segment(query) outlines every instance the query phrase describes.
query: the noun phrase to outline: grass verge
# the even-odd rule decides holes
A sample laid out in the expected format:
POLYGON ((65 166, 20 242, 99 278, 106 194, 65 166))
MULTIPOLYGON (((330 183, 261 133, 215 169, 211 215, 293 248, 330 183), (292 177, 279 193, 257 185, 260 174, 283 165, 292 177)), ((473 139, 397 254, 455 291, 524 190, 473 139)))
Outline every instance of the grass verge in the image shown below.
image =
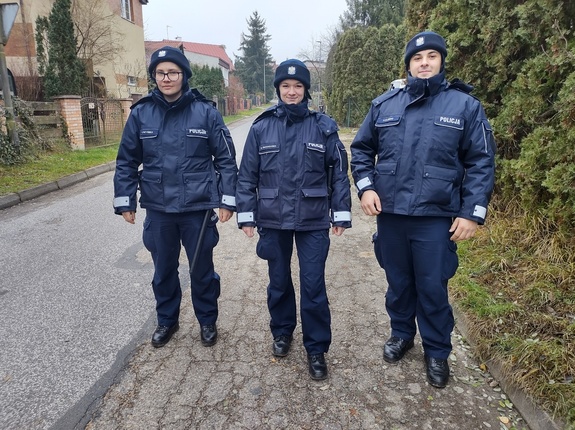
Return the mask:
POLYGON ((506 378, 553 416, 565 422, 568 428, 575 428, 575 257, 571 240, 553 232, 544 220, 533 218, 519 212, 499 212, 493 209, 488 220, 488 226, 481 228, 475 238, 459 245, 460 268, 450 283, 450 292, 454 302, 470 321, 468 329, 476 347, 475 352, 478 358, 485 361, 494 359, 500 363, 506 378))

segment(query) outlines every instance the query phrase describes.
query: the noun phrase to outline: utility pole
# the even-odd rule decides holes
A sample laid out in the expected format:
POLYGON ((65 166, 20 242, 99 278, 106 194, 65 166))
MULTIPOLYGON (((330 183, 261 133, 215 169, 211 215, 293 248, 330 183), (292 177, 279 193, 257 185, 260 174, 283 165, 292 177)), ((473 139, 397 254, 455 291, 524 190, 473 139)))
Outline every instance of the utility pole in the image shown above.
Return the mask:
POLYGON ((263 99, 264 105, 266 102, 266 75, 266 59, 264 55, 263 66, 263 99))

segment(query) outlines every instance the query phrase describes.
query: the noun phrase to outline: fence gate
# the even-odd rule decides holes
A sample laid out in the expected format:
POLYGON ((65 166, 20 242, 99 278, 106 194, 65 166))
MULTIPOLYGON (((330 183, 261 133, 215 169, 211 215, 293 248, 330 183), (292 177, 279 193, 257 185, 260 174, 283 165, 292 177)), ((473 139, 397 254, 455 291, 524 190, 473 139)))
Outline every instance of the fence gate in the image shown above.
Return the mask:
POLYGON ((80 101, 85 145, 87 148, 115 144, 120 140, 124 124, 123 125, 122 108, 121 103, 117 100, 104 98, 84 97, 80 101))

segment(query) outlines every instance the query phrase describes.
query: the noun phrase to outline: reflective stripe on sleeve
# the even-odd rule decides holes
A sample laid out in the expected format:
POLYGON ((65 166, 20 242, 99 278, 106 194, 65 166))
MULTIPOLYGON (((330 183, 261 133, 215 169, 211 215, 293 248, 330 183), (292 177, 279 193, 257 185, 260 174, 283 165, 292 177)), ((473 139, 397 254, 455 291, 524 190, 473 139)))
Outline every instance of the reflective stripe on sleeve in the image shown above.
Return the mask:
POLYGON ((351 221, 351 212, 347 211, 340 211, 338 212, 334 212, 333 215, 334 222, 340 222, 347 221, 351 221))
POLYGON ((115 207, 124 207, 129 206, 130 202, 130 200, 128 196, 124 196, 122 197, 118 197, 114 198, 113 205, 115 207))
POLYGON ((223 195, 222 198, 222 203, 228 206, 232 206, 235 207, 236 205, 236 201, 235 196, 223 195))
POLYGON ((361 190, 366 187, 372 185, 372 183, 369 177, 366 177, 357 182, 357 187, 360 191, 361 190))
POLYGON ((243 212, 237 214, 237 222, 239 223, 254 222, 254 213, 252 212, 243 212))
POLYGON ((486 208, 478 205, 476 205, 474 209, 473 215, 482 219, 485 219, 486 214, 487 210, 486 208))

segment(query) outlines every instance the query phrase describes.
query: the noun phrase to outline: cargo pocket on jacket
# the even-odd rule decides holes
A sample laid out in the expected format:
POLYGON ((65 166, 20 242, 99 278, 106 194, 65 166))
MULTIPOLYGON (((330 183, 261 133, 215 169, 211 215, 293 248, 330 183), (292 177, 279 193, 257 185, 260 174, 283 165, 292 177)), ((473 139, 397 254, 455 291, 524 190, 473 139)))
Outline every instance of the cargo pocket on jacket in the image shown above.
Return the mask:
POLYGON ((144 207, 148 204, 156 204, 163 205, 163 196, 162 173, 152 171, 142 170, 139 179, 141 196, 140 194, 140 204, 144 207))
POLYGON ((306 172, 325 172, 326 169, 325 164, 325 155, 326 147, 324 143, 319 143, 307 142, 306 145, 305 158, 306 172))
POLYGON ((263 172, 277 171, 278 167, 278 161, 280 149, 279 143, 272 142, 270 143, 264 143, 260 145, 258 149, 258 153, 260 158, 260 170, 263 172))
POLYGON ((457 170, 455 169, 426 165, 424 167, 420 205, 435 205, 441 208, 451 210, 455 210, 451 202, 459 201, 459 197, 453 195, 456 189, 454 183, 457 177, 457 170))
POLYGON ((302 190, 303 197, 301 201, 300 214, 301 223, 320 222, 324 221, 329 222, 328 199, 328 195, 327 188, 307 188, 302 190))
POLYGON ((381 200, 382 207, 393 208, 395 198, 396 178, 397 162, 386 162, 384 163, 378 163, 376 166, 374 181, 375 189, 381 200))
POLYGON ((257 221, 260 222, 270 221, 274 222, 278 222, 280 217, 278 193, 279 193, 278 188, 259 188, 258 193, 258 208, 257 221))
POLYGON ((211 171, 203 172, 185 173, 183 174, 184 190, 184 205, 188 206, 191 204, 211 201, 211 192, 212 180, 211 171))
POLYGON ((209 155, 208 144, 208 135, 206 130, 198 128, 192 129, 186 129, 185 147, 185 151, 186 157, 206 157, 209 155))

